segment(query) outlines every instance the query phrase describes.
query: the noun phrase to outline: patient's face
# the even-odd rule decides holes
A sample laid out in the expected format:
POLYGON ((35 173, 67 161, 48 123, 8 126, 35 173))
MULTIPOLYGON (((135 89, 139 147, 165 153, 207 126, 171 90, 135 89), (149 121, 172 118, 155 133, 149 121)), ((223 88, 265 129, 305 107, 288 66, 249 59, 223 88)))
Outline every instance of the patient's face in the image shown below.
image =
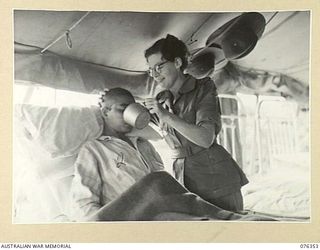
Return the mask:
POLYGON ((128 124, 124 121, 123 115, 124 111, 129 104, 133 103, 132 99, 125 97, 118 97, 113 100, 112 99, 112 104, 108 106, 111 108, 107 111, 107 115, 105 118, 105 120, 110 128, 118 132, 123 133, 127 133, 131 131, 132 130, 132 126, 128 124))

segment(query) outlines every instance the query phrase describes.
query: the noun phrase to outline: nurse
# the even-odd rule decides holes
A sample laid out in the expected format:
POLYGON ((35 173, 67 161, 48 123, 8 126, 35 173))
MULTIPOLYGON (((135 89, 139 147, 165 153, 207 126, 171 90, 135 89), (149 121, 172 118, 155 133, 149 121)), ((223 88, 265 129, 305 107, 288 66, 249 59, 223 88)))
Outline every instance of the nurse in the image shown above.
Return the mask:
POLYGON ((216 137, 221 128, 220 109, 214 82, 209 78, 198 80, 184 72, 188 64, 189 51, 184 43, 174 36, 168 34, 165 38, 160 39, 145 51, 145 57, 149 66, 149 74, 164 91, 159 93, 156 98, 145 99, 145 105, 155 117, 156 124, 161 130, 166 141, 172 152, 173 164, 173 171, 176 179, 192 192, 213 204, 230 211, 238 211, 243 210, 243 198, 241 192, 241 187, 248 183, 246 176, 228 152, 216 142, 216 137))

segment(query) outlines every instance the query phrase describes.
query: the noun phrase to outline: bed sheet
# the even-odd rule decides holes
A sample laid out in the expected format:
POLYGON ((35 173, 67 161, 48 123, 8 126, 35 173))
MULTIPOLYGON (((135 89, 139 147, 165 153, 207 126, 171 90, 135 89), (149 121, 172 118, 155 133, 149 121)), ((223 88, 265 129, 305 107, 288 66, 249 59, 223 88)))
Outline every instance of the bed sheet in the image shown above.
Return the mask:
POLYGON ((306 218, 310 217, 310 193, 311 181, 310 170, 307 163, 303 166, 298 164, 278 164, 278 166, 268 170, 268 172, 263 174, 257 174, 254 176, 249 177, 250 183, 243 187, 242 191, 244 198, 244 203, 245 209, 258 212, 282 216, 286 216, 306 218))

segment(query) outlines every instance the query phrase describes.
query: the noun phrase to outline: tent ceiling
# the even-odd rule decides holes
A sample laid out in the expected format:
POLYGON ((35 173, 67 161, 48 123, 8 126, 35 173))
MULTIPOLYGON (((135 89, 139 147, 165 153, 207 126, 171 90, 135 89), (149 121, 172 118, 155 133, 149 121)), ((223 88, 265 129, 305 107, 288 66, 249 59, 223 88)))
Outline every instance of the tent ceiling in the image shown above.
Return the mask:
MULTIPOLYGON (((180 13, 122 12, 90 12, 90 14, 71 31, 72 49, 67 48, 64 37, 48 49, 54 53, 87 62, 133 70, 143 70, 147 68, 143 54, 144 50, 148 47, 157 39, 164 36, 168 33, 174 34, 188 44, 190 49, 204 46, 207 37, 215 30, 223 24, 240 13, 180 13), (191 43, 190 38, 193 33, 195 42, 191 43)), ((235 62, 237 64, 244 67, 287 74, 308 85, 309 49, 309 12, 279 12, 267 25, 264 35, 259 41, 255 49, 248 56, 235 62)), ((14 41, 20 43, 43 48, 55 39, 83 16, 87 12, 70 11, 33 11, 15 10, 14 15, 14 41)), ((274 13, 262 13, 268 21, 274 13)))

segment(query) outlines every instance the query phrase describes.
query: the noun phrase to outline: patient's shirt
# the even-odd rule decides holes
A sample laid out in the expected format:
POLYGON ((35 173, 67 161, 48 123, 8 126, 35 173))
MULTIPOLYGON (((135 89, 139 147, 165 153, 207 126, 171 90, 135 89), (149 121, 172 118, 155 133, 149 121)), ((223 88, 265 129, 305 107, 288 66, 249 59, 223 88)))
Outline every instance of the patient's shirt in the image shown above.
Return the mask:
POLYGON ((71 188, 72 204, 72 216, 77 220, 83 220, 93 214, 104 205, 120 196, 125 191, 143 177, 151 172, 163 170, 164 168, 160 157, 151 144, 145 140, 140 138, 130 138, 135 147, 134 148, 126 142, 117 138, 108 136, 103 136, 96 140, 92 140, 87 142, 82 146, 75 164, 75 173, 71 188))

